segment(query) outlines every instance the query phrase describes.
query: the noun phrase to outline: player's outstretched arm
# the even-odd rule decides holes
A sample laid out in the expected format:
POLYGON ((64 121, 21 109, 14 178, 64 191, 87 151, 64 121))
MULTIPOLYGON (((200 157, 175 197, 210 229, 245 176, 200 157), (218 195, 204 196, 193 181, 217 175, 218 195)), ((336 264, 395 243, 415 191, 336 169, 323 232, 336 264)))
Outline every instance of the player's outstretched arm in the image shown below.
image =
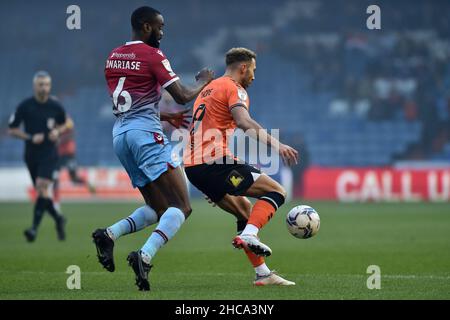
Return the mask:
POLYGON ((246 134, 262 143, 264 143, 278 151, 284 162, 288 165, 293 165, 298 163, 298 159, 299 155, 297 150, 287 145, 283 144, 275 138, 270 135, 259 123, 252 119, 248 111, 245 107, 237 106, 239 107, 234 107, 231 111, 233 118, 236 123, 237 127, 243 130, 246 134))
POLYGON ((209 69, 203 69, 197 74, 196 78, 197 84, 193 87, 187 87, 182 84, 181 81, 176 81, 168 86, 166 89, 173 98, 177 104, 185 104, 191 101, 197 97, 197 96, 206 85, 213 80, 214 76, 214 72, 209 69))

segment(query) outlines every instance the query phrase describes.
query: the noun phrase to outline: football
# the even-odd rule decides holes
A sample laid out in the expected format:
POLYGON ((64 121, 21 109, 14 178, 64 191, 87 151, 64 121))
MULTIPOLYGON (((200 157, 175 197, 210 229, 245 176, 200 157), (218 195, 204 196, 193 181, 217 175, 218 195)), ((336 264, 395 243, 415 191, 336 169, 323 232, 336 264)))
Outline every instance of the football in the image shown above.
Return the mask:
POLYGON ((316 210, 309 206, 304 205, 300 205, 295 207, 289 211, 287 215, 286 222, 288 230, 292 235, 298 238, 305 239, 310 238, 318 233, 320 226, 320 219, 319 215, 316 210))

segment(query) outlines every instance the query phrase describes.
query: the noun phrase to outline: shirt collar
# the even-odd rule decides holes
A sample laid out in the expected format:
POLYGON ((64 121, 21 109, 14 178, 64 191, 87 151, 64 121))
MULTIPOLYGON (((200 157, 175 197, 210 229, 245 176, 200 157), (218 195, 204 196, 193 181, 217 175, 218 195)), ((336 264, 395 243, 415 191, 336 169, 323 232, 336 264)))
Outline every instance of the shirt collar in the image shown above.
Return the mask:
POLYGON ((132 41, 126 42, 125 46, 126 45, 129 45, 143 43, 143 41, 138 40, 136 41, 132 41))

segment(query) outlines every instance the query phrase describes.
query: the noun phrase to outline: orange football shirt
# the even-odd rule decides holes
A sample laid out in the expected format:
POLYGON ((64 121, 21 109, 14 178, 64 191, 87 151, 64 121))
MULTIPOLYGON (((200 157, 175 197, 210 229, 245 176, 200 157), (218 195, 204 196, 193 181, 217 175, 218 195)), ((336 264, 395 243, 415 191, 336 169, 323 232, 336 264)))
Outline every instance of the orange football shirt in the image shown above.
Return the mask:
POLYGON ((190 127, 188 143, 184 151, 183 159, 186 167, 193 166, 205 163, 211 163, 215 160, 227 156, 234 157, 228 147, 228 140, 236 128, 236 124, 231 114, 231 110, 236 107, 245 107, 248 111, 249 105, 249 98, 246 90, 229 76, 224 76, 214 80, 204 88, 198 96, 194 104, 192 122, 190 127))

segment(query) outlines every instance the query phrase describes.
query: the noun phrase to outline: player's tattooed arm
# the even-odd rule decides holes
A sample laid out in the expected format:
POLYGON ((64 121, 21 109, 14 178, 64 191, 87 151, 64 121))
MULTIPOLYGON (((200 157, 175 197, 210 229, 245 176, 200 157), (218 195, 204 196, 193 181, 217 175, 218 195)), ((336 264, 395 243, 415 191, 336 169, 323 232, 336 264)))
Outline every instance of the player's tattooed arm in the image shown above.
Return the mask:
POLYGON ((231 109, 232 116, 236 123, 237 127, 243 130, 246 134, 262 143, 266 144, 271 147, 275 149, 279 153, 283 160, 285 164, 289 165, 293 165, 298 163, 299 156, 298 151, 291 147, 287 145, 283 144, 275 138, 270 135, 259 123, 252 119, 248 111, 244 106, 238 106, 231 109))
POLYGON ((197 96, 206 85, 214 79, 214 72, 209 69, 203 69, 195 77, 197 82, 195 86, 191 87, 187 87, 182 84, 181 81, 176 81, 169 85, 166 89, 169 93, 174 99, 176 103, 181 104, 185 104, 191 101, 197 97, 197 96))

